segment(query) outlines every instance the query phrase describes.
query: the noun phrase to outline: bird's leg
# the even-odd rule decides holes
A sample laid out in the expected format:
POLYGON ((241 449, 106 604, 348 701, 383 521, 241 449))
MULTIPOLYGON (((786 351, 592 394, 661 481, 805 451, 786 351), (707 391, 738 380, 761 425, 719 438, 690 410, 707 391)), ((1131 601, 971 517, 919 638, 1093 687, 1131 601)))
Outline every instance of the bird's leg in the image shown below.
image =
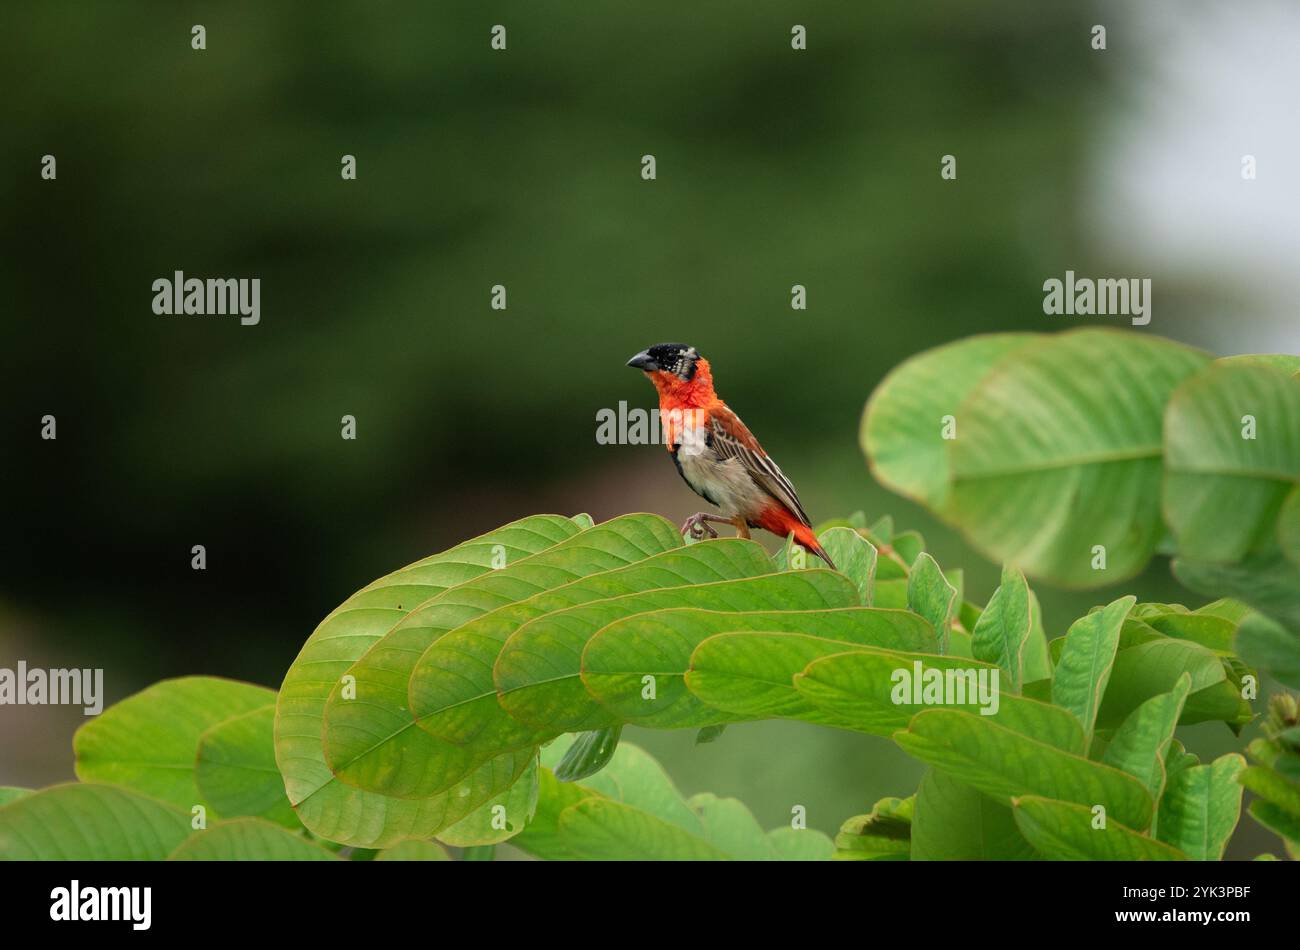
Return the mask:
POLYGON ((684 522, 681 528, 682 535, 688 534, 697 540, 702 539, 706 534, 711 538, 718 538, 717 531, 711 526, 710 522, 734 524, 732 519, 701 512, 693 515, 684 522))
POLYGON ((742 515, 730 520, 736 529, 738 538, 747 539, 751 539, 750 531, 746 520, 742 515))

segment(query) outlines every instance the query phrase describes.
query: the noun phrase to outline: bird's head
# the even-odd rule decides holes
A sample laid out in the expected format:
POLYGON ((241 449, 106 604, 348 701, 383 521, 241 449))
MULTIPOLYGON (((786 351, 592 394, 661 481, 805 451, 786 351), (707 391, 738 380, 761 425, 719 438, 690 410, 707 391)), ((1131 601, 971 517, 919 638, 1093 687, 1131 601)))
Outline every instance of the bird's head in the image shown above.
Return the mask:
POLYGON ((683 343, 660 343, 638 353, 628 360, 627 365, 641 370, 653 378, 657 374, 664 374, 674 376, 681 382, 688 382, 693 379, 700 364, 708 365, 695 348, 683 343))
POLYGON ((626 365, 642 370, 655 386, 661 396, 661 405, 672 404, 702 405, 714 398, 710 368, 707 360, 702 357, 694 347, 683 343, 662 343, 650 347, 629 359, 626 365))

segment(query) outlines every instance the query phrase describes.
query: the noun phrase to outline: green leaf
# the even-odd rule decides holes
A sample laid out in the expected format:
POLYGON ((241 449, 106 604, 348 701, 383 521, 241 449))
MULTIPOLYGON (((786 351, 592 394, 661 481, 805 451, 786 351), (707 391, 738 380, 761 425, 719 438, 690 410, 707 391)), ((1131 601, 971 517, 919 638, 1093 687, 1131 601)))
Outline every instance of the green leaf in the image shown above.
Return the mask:
MULTIPOLYGON (((540 857, 569 860, 641 860, 753 858, 791 860, 810 860, 830 858, 831 841, 815 832, 796 832, 785 828, 765 835, 749 811, 738 801, 701 794, 686 802, 656 760, 635 745, 622 742, 609 765, 584 785, 558 782, 546 767, 542 770, 537 816, 512 843, 540 857)), ((543 750, 543 764, 551 767, 567 755, 573 740, 567 736, 543 750)))
POLYGON ((910 569, 907 590, 908 609, 928 620, 935 632, 938 640, 938 653, 943 654, 948 652, 950 632, 960 602, 956 588, 950 583, 930 554, 922 552, 917 556, 910 569))
POLYGON ((1173 690, 1153 697, 1140 704, 1124 721, 1105 750, 1103 761, 1139 779, 1147 789, 1154 801, 1160 801, 1166 779, 1165 762, 1184 703, 1191 689, 1192 677, 1184 672, 1180 676, 1173 690))
POLYGON ((1272 803, 1261 799, 1257 799, 1248 806, 1251 816, 1259 823, 1284 839, 1290 844, 1293 853, 1300 852, 1300 815, 1285 811, 1272 803))
POLYGON ((447 789, 471 773, 477 761, 471 752, 417 727, 408 702, 408 680, 419 658, 432 643, 451 630, 490 611, 590 575, 619 568, 682 545, 678 528, 659 516, 638 514, 612 519, 527 558, 481 576, 436 595, 399 622, 346 671, 355 681, 355 697, 344 680, 335 685, 325 706, 324 747, 326 763, 341 781, 366 790, 407 798, 430 796, 447 789))
POLYGON ((727 855, 703 839, 653 815, 617 801, 594 797, 584 799, 564 811, 559 820, 561 834, 571 852, 581 860, 710 861, 727 859, 727 855))
MULTIPOLYGON (((582 648, 592 632, 617 618, 659 608, 695 604, 723 609, 749 591, 761 599, 764 592, 731 582, 753 578, 771 570, 765 550, 753 541, 723 539, 695 544, 652 557, 626 568, 594 575, 496 610, 464 624, 433 643, 417 662, 409 683, 409 700, 421 728, 449 741, 493 750, 523 747, 565 731, 608 724, 587 700, 579 679, 582 648), (544 691, 567 695, 596 718, 548 719, 536 726, 512 717, 499 701, 493 669, 500 661, 504 669, 512 669, 512 657, 531 654, 534 642, 544 645, 548 664, 544 691), (570 673, 567 681, 559 675, 559 666, 570 673), (531 623, 550 616, 556 617, 550 623, 531 623)), ((787 579, 764 587, 770 593, 807 586, 787 579)))
POLYGON ((0 860, 65 860, 86 861, 109 860, 163 860, 191 833, 190 816, 173 807, 124 788, 97 784, 61 784, 30 794, 0 808, 0 860))
POLYGON ((717 724, 700 728, 697 732, 695 743, 698 745, 710 743, 715 741, 722 735, 726 728, 726 724, 717 724))
POLYGON ((1279 624, 1264 615, 1256 613, 1246 618, 1236 632, 1236 648, 1242 659, 1252 666, 1265 671, 1280 682, 1292 688, 1300 689, 1300 634, 1289 632, 1279 624))
POLYGON ((620 725, 607 728, 585 732, 578 736, 555 770, 556 777, 563 782, 578 781, 594 774, 607 765, 617 748, 622 729, 620 725))
POLYGON ((291 832, 278 825, 258 818, 246 817, 222 822, 205 831, 192 835, 171 853, 169 860, 192 861, 339 861, 338 856, 301 836, 291 832))
POLYGON ((798 692, 809 702, 857 730, 888 736, 916 721, 914 715, 936 707, 967 709, 978 715, 986 708, 997 710, 990 715, 979 715, 981 720, 994 720, 1007 728, 1051 744, 1064 751, 1082 753, 1085 747, 1081 728, 1073 716, 1063 709, 1011 694, 983 695, 970 684, 983 671, 990 688, 998 668, 966 658, 864 651, 842 653, 813 661, 793 681, 798 692), (918 687, 922 703, 915 702, 918 687))
POLYGON ((834 842, 821 832, 806 828, 780 827, 766 833, 773 860, 782 861, 823 861, 833 859, 836 852, 834 842))
POLYGON ((926 542, 922 535, 913 529, 895 534, 893 541, 892 548, 901 563, 900 567, 906 572, 906 566, 914 563, 916 559, 926 548, 926 542))
MULTIPOLYGON (((823 641, 841 641, 839 647, 830 642, 828 649, 843 649, 845 644, 865 642, 891 646, 932 643, 930 631, 921 619, 904 612, 857 607, 840 609, 745 612, 732 614, 686 609, 643 614, 611 624, 592 637, 582 659, 582 680, 588 693, 619 720, 657 728, 693 728, 737 720, 737 716, 702 699, 708 686, 700 686, 708 676, 693 654, 704 641, 715 634, 745 632, 768 634, 815 634, 823 641)), ((789 649, 798 649, 800 644, 768 637, 752 661, 765 671, 784 670, 784 679, 776 685, 788 687, 792 675, 803 667, 788 668, 789 649)), ((754 666, 734 670, 745 680, 743 695, 771 695, 764 684, 769 681, 749 678, 754 666)), ((814 572, 803 572, 793 577, 810 578, 814 572)), ((819 644, 801 644, 814 651, 819 644)))
POLYGON ((1170 777, 1160 803, 1156 834, 1159 839, 1183 851, 1195 860, 1220 860, 1239 819, 1243 788, 1237 781, 1246 766, 1243 756, 1234 753, 1225 755, 1211 763, 1187 768, 1170 777))
POLYGON ((980 716, 956 710, 932 709, 916 714, 907 730, 896 733, 894 739, 907 753, 950 774, 953 778, 1003 801, 1030 794, 1089 806, 1103 805, 1116 820, 1134 829, 1143 830, 1150 824, 1154 803, 1140 782, 1119 770, 1064 751, 1045 742, 1022 735, 980 716))
POLYGON ((1239 622, 1211 614, 1176 612, 1149 615, 1143 618, 1144 623, 1165 636, 1192 641, 1220 654, 1226 654, 1232 652, 1232 636, 1239 622))
POLYGON ((444 844, 463 848, 493 845, 507 840, 520 833, 531 819, 537 808, 539 792, 539 769, 535 757, 528 769, 511 787, 477 808, 461 820, 439 832, 436 838, 444 844))
POLYGON ((1284 501, 1277 520, 1277 538, 1279 546, 1287 559, 1296 566, 1300 566, 1300 486, 1290 492, 1284 501))
POLYGON ((304 824, 317 836, 357 847, 385 847, 407 838, 428 837, 510 786, 532 757, 489 762, 456 789, 435 798, 422 800, 392 798, 345 785, 334 778, 325 761, 321 743, 324 707, 330 691, 357 658, 416 606, 448 588, 490 571, 494 561, 512 564, 577 533, 580 528, 569 519, 551 514, 522 519, 381 578, 348 599, 319 625, 290 668, 279 693, 276 720, 276 756, 290 799, 304 824))
POLYGON ((1116 330, 1087 328, 1035 339, 982 373, 956 410, 957 438, 949 441, 948 495, 936 506, 932 484, 923 482, 922 501, 959 528, 989 558, 1021 567, 1026 573, 1068 587, 1097 587, 1134 575, 1147 563, 1165 531, 1160 515, 1163 409, 1178 384, 1210 359, 1205 354, 1166 340, 1116 330), (1093 570, 1095 546, 1106 550, 1106 570, 1093 570))
POLYGON ((520 834, 511 839, 511 844, 543 860, 575 860, 577 856, 571 851, 561 835, 559 824, 560 815, 570 806, 589 797, 602 797, 598 792, 580 784, 560 782, 549 768, 540 768, 539 773, 537 808, 533 817, 520 834))
POLYGON ((221 817, 251 816, 264 818, 291 829, 301 828, 301 824, 287 798, 283 781, 275 761, 274 740, 274 723, 275 707, 271 704, 224 720, 210 727, 200 736, 196 756, 195 779, 201 795, 221 817))
POLYGON ((161 681, 118 703, 78 729, 73 739, 77 775, 82 781, 117 784, 188 811, 196 805, 215 808, 201 793, 195 781, 196 755, 201 735, 210 727, 234 715, 252 711, 275 701, 275 693, 261 686, 211 677, 189 677, 161 681))
POLYGON ((865 606, 872 605, 876 565, 878 557, 877 548, 855 530, 845 527, 834 527, 820 534, 818 540, 830 556, 839 571, 853 581, 860 594, 859 603, 865 606))
POLYGON ((1203 561, 1238 562, 1274 532, 1278 514, 1285 497, 1300 484, 1300 383, 1281 371, 1259 363, 1214 363, 1184 382, 1172 396, 1165 414, 1165 453, 1164 512, 1181 550, 1203 561))
MULTIPOLYGON (((1229 596, 1245 602, 1270 616, 1293 634, 1300 637, 1300 566, 1287 558, 1275 544, 1270 544, 1235 564, 1223 564, 1194 559, 1184 554, 1172 563, 1174 574, 1185 586, 1209 596, 1229 596)), ((1266 666, 1254 663, 1266 671, 1266 666)))
POLYGON ((1186 854, 1108 818, 1103 828, 1095 828, 1092 810, 1087 806, 1035 796, 1023 796, 1013 800, 1013 810, 1016 823, 1021 832, 1044 857, 1055 860, 1104 860, 1115 861, 1188 860, 1186 854))
POLYGON ((869 814, 854 816, 844 821, 834 841, 835 848, 834 860, 853 861, 880 860, 910 860, 914 797, 905 799, 887 798, 877 802, 869 814))
POLYGON ((427 840, 415 839, 400 842, 380 852, 375 856, 374 861, 447 861, 452 860, 444 848, 435 842, 427 840))
POLYGON ((1036 338, 1033 334, 1008 333, 976 336, 935 348, 909 359, 888 373, 873 393, 867 405, 861 426, 861 443, 876 479, 887 487, 941 513, 947 505, 952 474, 948 457, 954 440, 944 438, 945 416, 953 416, 957 421, 957 439, 965 437, 962 404, 989 370, 1036 338))
POLYGON ((12 786, 0 786, 0 807, 1 807, 28 795, 32 794, 32 790, 24 788, 12 786))
MULTIPOLYGON (((848 579, 832 571, 817 569, 670 590, 622 602, 610 601, 550 614, 521 628, 504 646, 494 671, 500 706, 513 718, 550 736, 563 731, 604 727, 663 708, 665 694, 686 694, 682 682, 693 647, 704 637, 720 629, 745 629, 749 622, 734 620, 737 611, 787 612, 804 611, 804 627, 811 623, 810 612, 818 608, 847 607, 857 602, 856 590, 848 579), (648 708, 639 703, 646 673, 657 677, 659 702, 648 708), (656 610, 659 605, 676 609, 656 610)), ((679 727, 715 724, 716 719, 694 717, 673 723, 679 727)), ((684 708, 698 713, 700 704, 687 702, 684 708)))
POLYGON ((1019 692, 1024 682, 1025 654, 1034 626, 1030 591, 1023 574, 1009 565, 1004 565, 1000 585, 992 596, 972 631, 972 650, 975 658, 999 666, 1009 674, 1009 685, 1013 692, 1019 692))
MULTIPOLYGON (((685 683, 690 693, 714 714, 719 710, 736 719, 788 718, 855 729, 856 722, 813 705, 795 688, 794 678, 816 659, 845 653, 863 644, 853 638, 880 639, 869 631, 850 628, 839 632, 840 639, 785 632, 737 632, 716 634, 702 640, 691 656, 685 683)), ((904 665, 910 660, 903 654, 890 653, 890 662, 895 666, 904 665)), ((649 723, 673 720, 652 718, 649 723)), ((655 701, 642 699, 642 704, 648 706, 655 701)))
POLYGON ((1018 830, 1009 807, 935 769, 929 769, 923 777, 917 792, 912 825, 910 856, 912 860, 1026 860, 1034 857, 1033 849, 1018 830))
POLYGON ((1055 704, 1072 712, 1083 726, 1085 737, 1090 738, 1110 675, 1124 621, 1136 600, 1132 595, 1114 601, 1102 610, 1091 613, 1073 623, 1067 633, 1052 685, 1052 699, 1055 704))
MULTIPOLYGON (((1242 701, 1238 690, 1227 682, 1223 664, 1215 654, 1196 643, 1170 639, 1157 639, 1120 650, 1115 659, 1097 723, 1100 728, 1116 727, 1149 697, 1174 689, 1181 676, 1188 675, 1191 681, 1191 693, 1183 709, 1181 722, 1185 724, 1218 719, 1231 722, 1237 720, 1242 701)), ((1247 709, 1245 722, 1251 715, 1247 709)))

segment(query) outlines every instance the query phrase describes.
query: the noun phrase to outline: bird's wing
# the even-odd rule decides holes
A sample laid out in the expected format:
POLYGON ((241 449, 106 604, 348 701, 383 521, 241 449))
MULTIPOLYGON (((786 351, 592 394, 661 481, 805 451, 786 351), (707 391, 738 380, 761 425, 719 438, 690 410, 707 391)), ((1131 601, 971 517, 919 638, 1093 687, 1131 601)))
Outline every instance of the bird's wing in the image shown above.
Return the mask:
POLYGON ((800 502, 794 487, 735 413, 726 407, 715 407, 710 411, 709 426, 714 449, 722 460, 737 458, 757 485, 785 507, 805 525, 812 526, 800 502))

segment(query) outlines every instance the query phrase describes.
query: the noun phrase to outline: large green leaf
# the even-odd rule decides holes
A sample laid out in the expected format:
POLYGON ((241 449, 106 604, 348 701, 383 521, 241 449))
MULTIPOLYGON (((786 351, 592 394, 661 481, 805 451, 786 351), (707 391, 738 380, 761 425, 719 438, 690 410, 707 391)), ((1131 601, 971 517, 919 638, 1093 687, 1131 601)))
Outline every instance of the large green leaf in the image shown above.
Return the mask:
MULTIPOLYGON (((698 610, 659 611, 611 624, 593 637, 583 657, 582 679, 587 690, 610 714, 623 721, 659 728, 696 728, 746 717, 712 706, 696 688, 698 681, 687 682, 688 675, 707 677, 717 669, 696 667, 693 652, 711 635, 744 631, 767 634, 816 634, 817 642, 803 644, 820 655, 818 644, 838 652, 848 644, 866 641, 895 645, 930 640, 930 629, 917 617, 898 611, 883 611, 872 608, 850 608, 835 610, 776 611, 727 614, 698 610), (842 641, 837 648, 832 640, 842 641)), ((750 666, 724 672, 744 678, 746 695, 765 690, 765 684, 750 677, 756 665, 785 672, 779 685, 788 687, 791 676, 803 666, 789 668, 789 650, 799 648, 770 636, 764 640, 765 657, 750 657, 750 666)))
POLYGON ((950 774, 953 778, 1004 801, 1029 794, 1092 806, 1101 805, 1119 822, 1137 830, 1145 830, 1152 818, 1153 802, 1143 785, 1136 779, 1108 765, 1093 762, 970 713, 945 709, 932 709, 916 714, 907 730, 896 733, 894 739, 906 752, 950 774))
POLYGON ((1166 340, 1122 331, 1089 328, 1038 338, 990 367, 976 363, 980 378, 954 412, 958 436, 949 443, 948 494, 935 506, 932 479, 913 491, 966 534, 988 556, 1055 583, 1079 587, 1096 587, 1132 576, 1146 564, 1164 533, 1160 510, 1162 423, 1165 406, 1177 385, 1210 359, 1205 354, 1166 340), (1098 547, 1105 550, 1105 570, 1094 569, 1098 547))
POLYGON ((949 455, 954 439, 945 437, 945 417, 951 416, 957 423, 955 438, 965 437, 960 409, 971 391, 994 365, 1035 339, 1034 335, 1008 333, 976 336, 935 348, 910 358, 888 373, 870 397, 862 420, 861 443, 877 479, 888 488, 919 501, 938 512, 944 512, 950 491, 951 473, 949 455))
POLYGON ((164 803, 118 786, 94 784, 62 784, 28 795, 0 808, 0 860, 164 860, 191 832, 191 815, 164 803))
POLYGON ((1211 763, 1183 769, 1170 777, 1160 802, 1156 834, 1159 839, 1181 850, 1196 860, 1220 860, 1239 819, 1243 789, 1237 780, 1247 765, 1241 755, 1233 753, 1222 756, 1211 763))
POLYGON ((1300 382, 1284 372, 1262 363, 1213 364, 1185 381, 1172 396, 1165 414, 1165 454, 1164 513, 1181 549, 1202 561, 1237 562, 1275 533, 1279 511, 1287 495, 1300 483, 1300 382))
POLYGON ((500 705, 515 719, 552 735, 560 731, 598 728, 615 724, 629 710, 639 716, 662 708, 685 690, 680 681, 688 668, 690 651, 706 635, 728 627, 738 611, 793 612, 856 605, 857 589, 845 576, 818 569, 656 592, 619 601, 600 602, 546 616, 521 628, 506 644, 494 670, 500 705), (650 708, 637 701, 646 685, 641 679, 653 674, 658 698, 650 708))
POLYGON ((1103 826, 1097 827, 1092 809, 1084 805, 1034 796, 1022 796, 1013 800, 1013 810, 1016 823, 1021 832, 1044 857, 1057 860, 1098 860, 1121 861, 1154 860, 1187 860, 1188 856, 1175 848, 1149 837, 1108 818, 1103 826))
POLYGON ((360 847, 385 847, 404 839, 428 837, 510 786, 529 761, 489 762, 459 787, 433 799, 418 801, 378 795, 337 782, 325 761, 322 745, 323 712, 329 693, 355 660, 416 606, 443 591, 492 570, 494 562, 512 564, 576 534, 581 528, 574 521, 553 514, 522 519, 381 578, 348 599, 319 625, 287 673, 279 694, 276 719, 276 757, 291 801, 304 824, 320 837, 360 847))
POLYGON ((409 701, 421 728, 449 741, 462 744, 474 741, 487 748, 502 749, 531 745, 538 730, 512 718, 498 702, 493 670, 504 650, 527 652, 534 634, 545 636, 549 625, 529 622, 560 611, 563 628, 575 632, 575 641, 545 642, 545 649, 572 671, 573 688, 582 689, 577 681, 582 647, 594 629, 622 616, 687 603, 724 608, 754 588, 727 582, 769 572, 770 564, 764 548, 752 541, 725 539, 694 544, 657 555, 626 568, 594 575, 491 612, 460 626, 434 642, 417 662, 409 683, 409 701), (512 636, 523 627, 527 632, 517 638, 512 636), (583 624, 592 626, 583 636, 583 624))
POLYGON ((266 706, 229 718, 210 727, 199 738, 196 757, 195 780, 202 796, 219 816, 230 818, 241 816, 261 817, 292 829, 301 828, 300 823, 286 795, 284 783, 275 761, 274 738, 275 705, 266 706))
POLYGON ((169 860, 196 861, 333 861, 340 860, 335 854, 297 834, 291 832, 278 825, 258 818, 246 817, 222 822, 187 839, 169 855, 169 860))
POLYGON ((348 681, 335 684, 325 708, 324 743, 325 759, 335 776, 348 785, 399 797, 420 798, 443 792, 472 771, 476 758, 467 750, 417 727, 408 703, 408 680, 417 661, 432 642, 456 627, 490 611, 586 576, 628 565, 682 544, 677 527, 655 515, 627 515, 588 529, 548 549, 438 594, 398 623, 346 671, 355 681, 355 695, 350 695, 348 681))
POLYGON ((1068 630, 1052 683, 1052 699, 1055 704, 1072 712, 1083 726, 1085 737, 1090 737, 1109 681, 1124 622, 1136 600, 1133 596, 1126 596, 1076 621, 1068 630))
POLYGON ((794 678, 795 688, 807 701, 854 729, 888 736, 907 726, 918 712, 937 707, 963 709, 1068 752, 1084 752, 1084 735, 1077 721, 1068 712, 1049 704, 998 691, 995 707, 969 681, 983 672, 990 687, 999 669, 967 658, 919 654, 890 653, 860 649, 814 660, 794 678))
POLYGON ((917 792, 912 820, 910 856, 912 860, 1024 860, 1034 857, 1033 849, 1018 831, 1010 807, 932 767, 923 777, 917 792))
POLYGON ((216 808, 202 796, 195 779, 196 755, 202 734, 210 727, 234 715, 253 711, 275 701, 275 694, 265 687, 212 677, 189 677, 161 681, 118 703, 77 729, 73 742, 77 775, 82 781, 117 784, 188 811, 197 805, 216 808))

